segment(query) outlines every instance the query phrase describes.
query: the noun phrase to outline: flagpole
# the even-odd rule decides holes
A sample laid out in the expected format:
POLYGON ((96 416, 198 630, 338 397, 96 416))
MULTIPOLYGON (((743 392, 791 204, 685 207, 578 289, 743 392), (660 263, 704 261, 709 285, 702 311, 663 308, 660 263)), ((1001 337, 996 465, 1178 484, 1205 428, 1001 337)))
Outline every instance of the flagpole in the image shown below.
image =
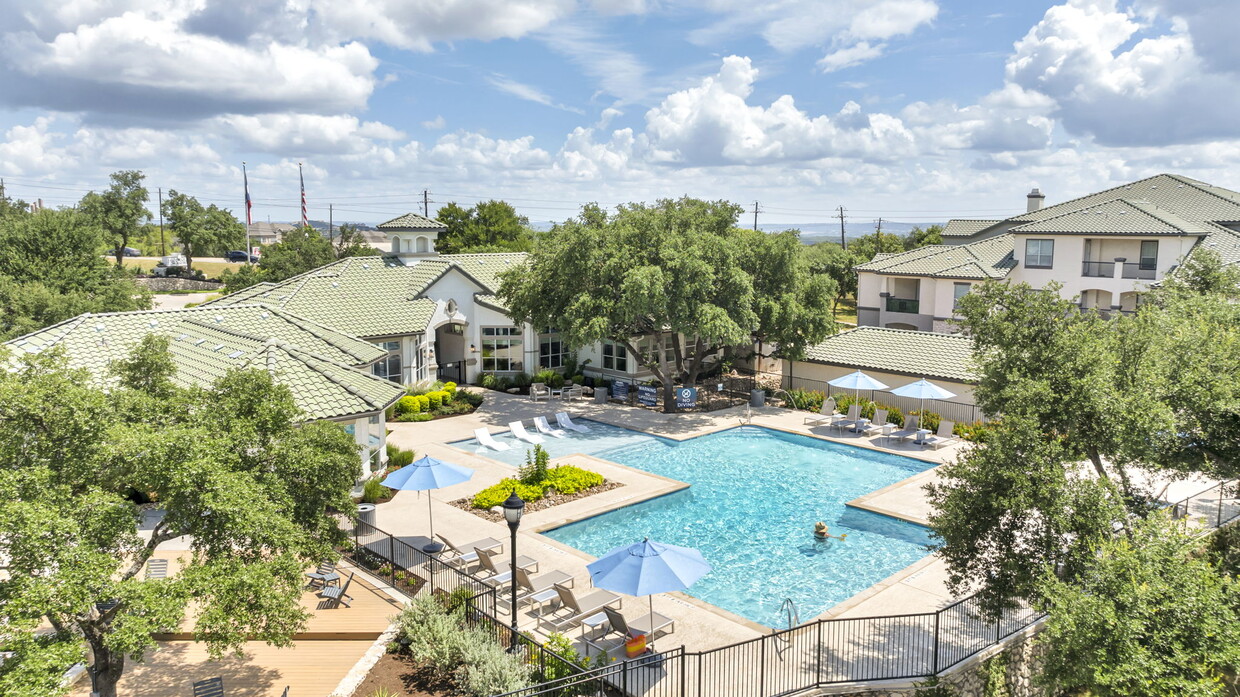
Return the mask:
POLYGON ((247 262, 252 251, 250 236, 250 229, 252 224, 250 196, 248 190, 248 174, 246 170, 246 162, 243 160, 243 173, 244 203, 246 222, 246 236, 245 234, 247 262))
POLYGON ((304 175, 302 171, 302 163, 298 162, 299 172, 299 176, 301 200, 301 223, 303 228, 308 227, 307 204, 304 183, 304 175))

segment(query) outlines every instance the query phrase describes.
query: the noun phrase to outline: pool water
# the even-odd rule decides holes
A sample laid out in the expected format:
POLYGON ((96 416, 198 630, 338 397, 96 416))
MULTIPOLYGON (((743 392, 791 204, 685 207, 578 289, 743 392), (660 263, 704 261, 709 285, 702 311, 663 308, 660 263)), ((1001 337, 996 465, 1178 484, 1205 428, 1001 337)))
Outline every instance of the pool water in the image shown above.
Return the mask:
MULTIPOLYGON (((928 529, 907 522, 845 506, 845 502, 928 469, 931 463, 759 427, 740 427, 679 442, 588 421, 592 432, 551 440, 545 446, 553 456, 580 452, 692 484, 688 489, 544 532, 547 536, 595 556, 643 538, 697 548, 713 566, 713 571, 690 588, 687 593, 765 626, 783 628, 788 620, 779 611, 784 598, 792 598, 804 622, 927 555, 928 529), (845 540, 819 540, 812 535, 815 521, 825 521, 832 535, 847 535, 845 540)), ((487 455, 518 465, 524 460, 523 449, 487 455)))

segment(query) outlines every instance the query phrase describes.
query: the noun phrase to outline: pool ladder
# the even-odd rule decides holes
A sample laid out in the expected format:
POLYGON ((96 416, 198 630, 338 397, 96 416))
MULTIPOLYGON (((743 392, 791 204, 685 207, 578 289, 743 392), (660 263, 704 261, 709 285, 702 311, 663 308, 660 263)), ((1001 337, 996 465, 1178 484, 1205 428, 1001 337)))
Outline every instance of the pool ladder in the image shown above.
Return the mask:
MULTIPOLYGON (((782 601, 779 612, 785 616, 788 630, 800 625, 799 614, 794 602, 791 598, 786 598, 782 601)), ((783 653, 789 648, 790 642, 790 638, 785 634, 777 634, 775 637, 777 641, 776 645, 778 654, 782 661, 783 653)))

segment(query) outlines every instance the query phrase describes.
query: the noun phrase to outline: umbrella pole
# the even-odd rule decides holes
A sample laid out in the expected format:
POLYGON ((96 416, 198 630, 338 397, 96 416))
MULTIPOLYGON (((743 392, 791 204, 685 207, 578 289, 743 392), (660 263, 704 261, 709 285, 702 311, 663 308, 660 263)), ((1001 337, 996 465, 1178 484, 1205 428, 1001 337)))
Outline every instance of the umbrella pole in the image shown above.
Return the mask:
POLYGON ((430 529, 430 535, 429 535, 432 545, 434 542, 433 519, 433 507, 431 504, 431 497, 428 489, 427 493, 428 501, 428 518, 430 529))
MULTIPOLYGON (((653 600, 653 594, 648 595, 649 619, 649 626, 653 631, 654 625, 653 600)), ((653 632, 652 630, 650 636, 650 641, 647 648, 653 653, 654 652, 653 639, 653 632)))

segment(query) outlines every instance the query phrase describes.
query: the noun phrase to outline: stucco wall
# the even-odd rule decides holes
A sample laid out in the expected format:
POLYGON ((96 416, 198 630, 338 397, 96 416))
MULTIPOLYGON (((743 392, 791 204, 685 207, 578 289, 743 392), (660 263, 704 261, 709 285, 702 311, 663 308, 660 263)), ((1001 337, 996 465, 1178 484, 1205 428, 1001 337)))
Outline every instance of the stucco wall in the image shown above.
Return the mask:
POLYGON ((1149 284, 1162 279, 1170 268, 1178 264, 1196 241, 1197 237, 1176 236, 1144 237, 1107 236, 1103 241, 1102 256, 1094 254, 1094 260, 1110 262, 1119 256, 1125 257, 1129 263, 1138 261, 1140 239, 1158 239, 1159 245, 1155 278, 1150 280, 1124 279, 1118 263, 1112 278, 1087 277, 1082 275, 1086 235, 1075 235, 1014 234, 1015 244, 1015 257, 1019 263, 1007 277, 1014 283, 1025 282, 1035 287, 1044 287, 1052 281, 1062 284, 1061 296, 1069 299, 1089 290, 1096 289, 1111 292, 1112 306, 1120 305, 1120 294, 1127 292, 1143 292, 1149 288, 1149 284), (1024 259, 1028 239, 1054 239, 1052 269, 1027 268, 1024 259))

